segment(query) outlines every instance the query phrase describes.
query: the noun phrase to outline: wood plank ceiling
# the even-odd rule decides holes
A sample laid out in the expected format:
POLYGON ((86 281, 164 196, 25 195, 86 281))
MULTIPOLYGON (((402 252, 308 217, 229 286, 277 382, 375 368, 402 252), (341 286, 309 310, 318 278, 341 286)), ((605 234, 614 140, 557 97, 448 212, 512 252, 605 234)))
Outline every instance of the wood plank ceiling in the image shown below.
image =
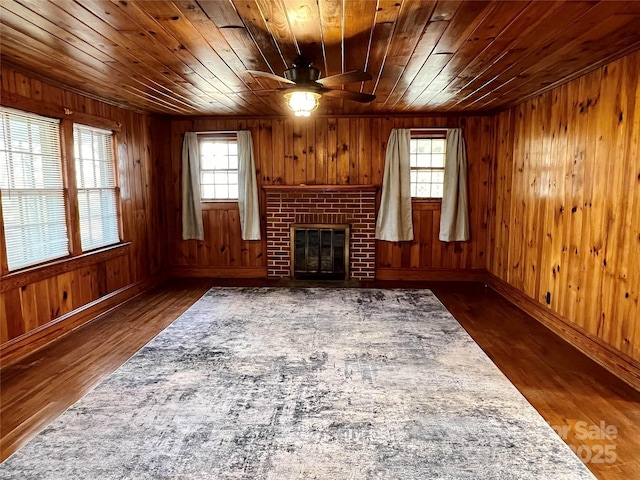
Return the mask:
POLYGON ((1 60, 71 88, 136 110, 177 115, 277 115, 289 113, 280 93, 259 91, 281 87, 277 82, 247 73, 248 68, 282 74, 299 52, 311 57, 324 76, 360 69, 370 72, 373 80, 343 87, 377 95, 370 105, 326 97, 322 99, 319 114, 366 114, 488 111, 503 108, 640 48, 640 1, 500 1, 358 0, 188 0, 184 1, 80 0, 2 0, 0 9, 1 60))

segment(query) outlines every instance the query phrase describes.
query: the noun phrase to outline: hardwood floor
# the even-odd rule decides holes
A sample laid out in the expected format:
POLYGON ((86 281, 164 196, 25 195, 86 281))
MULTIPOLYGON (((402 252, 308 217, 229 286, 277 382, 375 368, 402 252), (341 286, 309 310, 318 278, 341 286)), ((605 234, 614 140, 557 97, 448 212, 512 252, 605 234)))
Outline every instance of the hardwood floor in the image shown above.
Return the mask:
POLYGON ((480 346, 516 387, 583 460, 592 458, 586 465, 599 479, 614 480, 640 479, 640 393, 623 382, 557 336, 545 327, 491 290, 478 284, 448 284, 433 287, 433 291, 480 346), (602 435, 602 425, 606 431, 611 435, 602 435), (607 463, 607 458, 615 458, 615 461, 607 463))
MULTIPOLYGON (((539 412, 583 458, 592 456, 587 465, 599 479, 628 480, 640 476, 640 394, 609 373, 482 284, 453 282, 372 282, 365 285, 383 288, 431 288, 440 299, 494 362, 539 412), (603 425, 607 436, 597 438, 603 425)), ((256 286, 275 283, 262 280, 235 280, 221 281, 180 279, 134 298, 127 303, 1 371, 0 397, 1 459, 6 458, 111 373, 189 307, 212 285, 245 285, 256 286)))

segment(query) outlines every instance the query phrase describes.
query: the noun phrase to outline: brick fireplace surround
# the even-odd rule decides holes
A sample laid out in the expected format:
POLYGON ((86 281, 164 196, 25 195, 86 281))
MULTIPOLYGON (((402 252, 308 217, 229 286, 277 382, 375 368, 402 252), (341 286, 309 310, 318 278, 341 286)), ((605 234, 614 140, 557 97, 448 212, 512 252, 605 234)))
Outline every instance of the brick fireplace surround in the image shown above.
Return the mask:
POLYGON ((292 224, 351 224, 349 270, 352 278, 361 279, 375 279, 375 223, 376 185, 311 185, 291 186, 273 185, 264 187, 266 194, 267 269, 269 278, 291 278, 291 247, 290 228, 292 224))

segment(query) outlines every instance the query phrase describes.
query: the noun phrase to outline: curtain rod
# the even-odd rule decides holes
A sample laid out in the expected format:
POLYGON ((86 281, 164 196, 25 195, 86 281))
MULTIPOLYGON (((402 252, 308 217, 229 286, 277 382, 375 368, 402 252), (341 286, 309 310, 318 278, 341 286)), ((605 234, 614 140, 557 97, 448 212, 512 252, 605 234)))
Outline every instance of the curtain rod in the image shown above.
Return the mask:
MULTIPOLYGON (((443 131, 445 132, 455 127, 447 128, 449 127, 435 127, 431 128, 427 127, 411 128, 411 126, 408 130, 418 132, 439 131, 443 131)), ((200 131, 194 132, 198 135, 215 134, 237 134, 239 130, 221 130, 219 131, 200 131)))
POLYGON ((238 130, 235 130, 231 131, 227 130, 225 131, 221 130, 219 131, 197 131, 196 134, 237 134, 238 130))

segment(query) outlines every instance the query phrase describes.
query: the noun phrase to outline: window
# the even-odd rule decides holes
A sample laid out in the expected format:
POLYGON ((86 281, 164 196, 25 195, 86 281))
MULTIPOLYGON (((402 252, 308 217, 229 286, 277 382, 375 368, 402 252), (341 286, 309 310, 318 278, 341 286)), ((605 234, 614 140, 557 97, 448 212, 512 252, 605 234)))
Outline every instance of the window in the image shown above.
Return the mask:
POLYGON ((446 146, 446 133, 437 131, 435 132, 412 132, 412 137, 410 141, 410 173, 411 195, 415 198, 442 198, 443 194, 444 173, 446 146))
POLYGON ((74 128, 74 153, 80 227, 81 245, 83 251, 89 250, 120 242, 119 236, 117 206, 117 194, 112 132, 76 124, 74 128))
POLYGON ((60 258, 120 242, 119 236, 115 158, 112 132, 82 125, 78 125, 21 111, 0 107, 0 192, 8 272, 60 258), (64 160, 61 138, 71 134, 73 129, 73 145, 69 145, 68 157, 73 155, 74 163, 64 160), (69 230, 80 232, 80 245, 71 245, 69 230), (70 206, 77 206, 78 218, 66 216, 70 206), (67 189, 64 178, 76 183, 77 189, 67 189))
POLYGON ((60 126, 58 120, 8 109, 0 108, 0 186, 8 269, 13 270, 68 255, 69 249, 65 211, 65 202, 60 143, 60 126))
POLYGON ((198 134, 198 141, 200 160, 200 172, 201 200, 238 200, 238 171, 237 138, 235 133, 228 134, 198 134))

